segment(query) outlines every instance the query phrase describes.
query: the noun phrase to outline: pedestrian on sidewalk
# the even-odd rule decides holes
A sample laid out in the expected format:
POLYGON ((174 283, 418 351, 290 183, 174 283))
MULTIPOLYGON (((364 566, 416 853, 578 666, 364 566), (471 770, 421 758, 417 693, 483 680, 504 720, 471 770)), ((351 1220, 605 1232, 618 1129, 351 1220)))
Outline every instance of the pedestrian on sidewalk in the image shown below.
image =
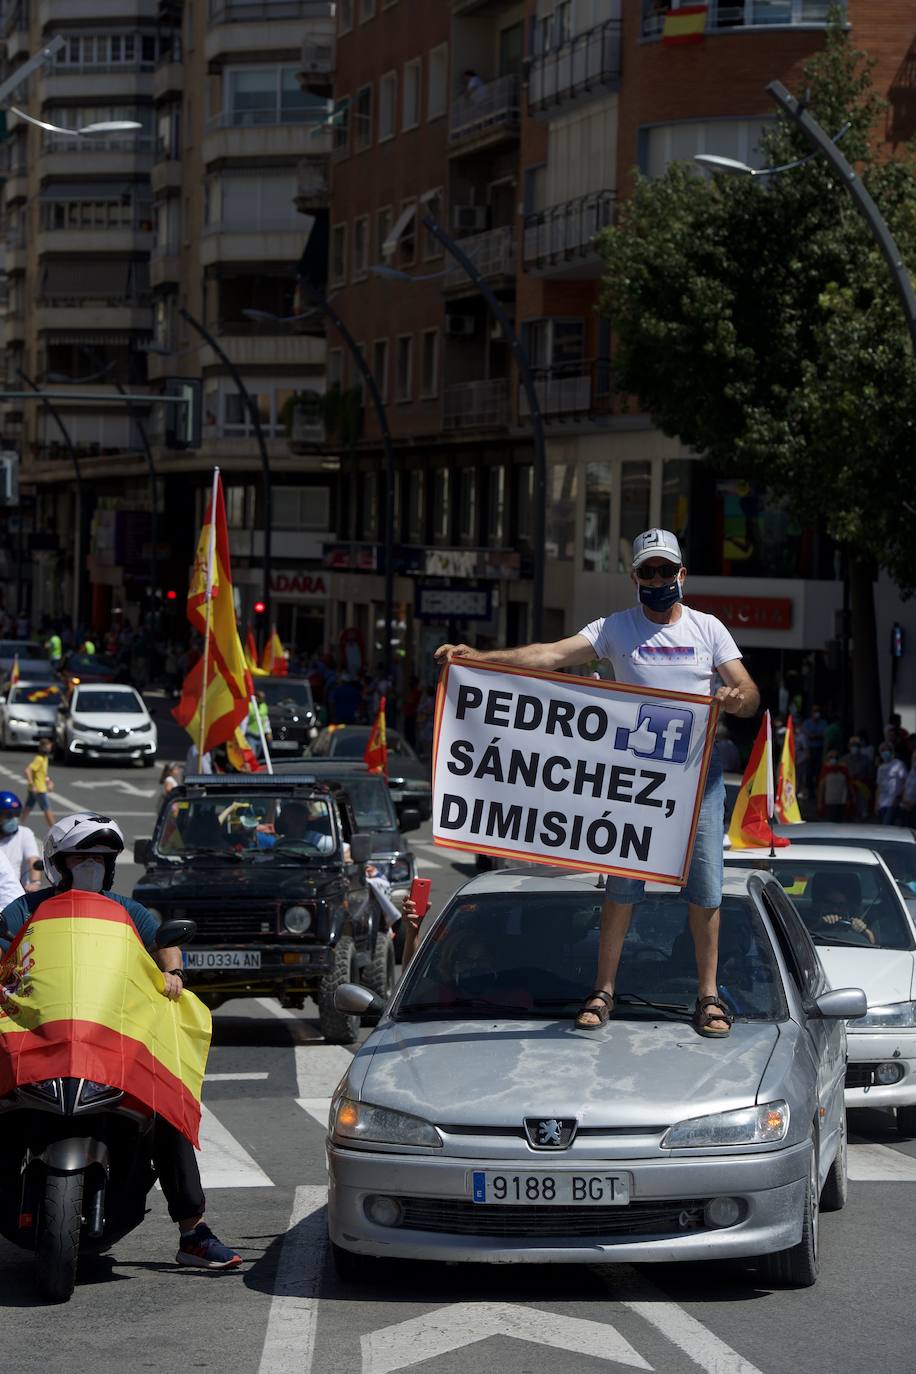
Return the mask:
POLYGON ((883 824, 892 825, 896 824, 907 776, 907 767, 900 757, 895 757, 891 745, 885 740, 881 744, 880 755, 881 761, 877 771, 876 796, 876 809, 879 822, 883 824))
POLYGON ((36 807, 42 812, 48 828, 52 827, 56 822, 50 803, 49 795, 54 789, 54 784, 49 774, 49 759, 53 749, 52 741, 46 738, 39 741, 38 751, 24 771, 28 786, 27 796, 21 819, 25 824, 32 809, 36 807))

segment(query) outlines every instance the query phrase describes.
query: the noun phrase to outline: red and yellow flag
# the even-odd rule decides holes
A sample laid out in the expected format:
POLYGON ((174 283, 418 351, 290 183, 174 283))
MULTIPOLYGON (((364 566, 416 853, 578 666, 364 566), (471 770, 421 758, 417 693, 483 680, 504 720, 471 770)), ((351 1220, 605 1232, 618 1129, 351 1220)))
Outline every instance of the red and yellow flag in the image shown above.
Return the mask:
POLYGON ((230 738, 226 745, 228 761, 234 771, 251 773, 261 771, 261 767, 241 727, 237 727, 234 736, 230 738))
POLYGON ((787 717, 786 731, 777 779, 775 806, 777 819, 784 824, 799 824, 803 819, 799 809, 796 786, 796 756, 793 718, 790 713, 787 717))
POLYGON ((275 626, 273 626, 271 634, 264 647, 262 658, 262 670, 274 676, 284 676, 288 674, 288 660, 275 626))
POLYGON ((676 8, 669 9, 666 15, 662 35, 662 42, 664 46, 684 45, 704 42, 707 20, 708 4, 686 4, 676 8))
POLYGON ((81 1078, 118 1088, 170 1122, 198 1147, 201 1088, 210 1044, 211 1018, 208 1009, 187 989, 176 1003, 164 997, 163 974, 145 949, 123 906, 102 895, 72 890, 44 900, 0 961, 0 1097, 20 1086, 55 1077, 81 1078))
POLYGON ((238 632, 233 595, 228 533, 221 481, 217 470, 211 497, 198 543, 187 603, 187 615, 191 625, 207 638, 209 602, 209 625, 208 648, 185 678, 179 703, 173 710, 172 715, 188 732, 195 744, 200 745, 201 705, 204 701, 204 753, 228 741, 247 715, 249 700, 246 679, 247 665, 238 632))
POLYGON ((741 789, 735 804, 727 836, 733 848, 755 848, 767 846, 785 847, 790 843, 787 839, 773 836, 772 828, 774 797, 770 716, 766 711, 747 766, 743 775, 741 789))
POLYGON ((18 652, 14 657, 10 672, 9 685, 12 686, 17 684, 20 680, 20 669, 19 667, 18 652))
POLYGON ((371 731, 364 754, 364 761, 370 771, 383 773, 387 779, 388 773, 386 719, 385 715, 386 707, 386 697, 381 697, 379 711, 371 731))

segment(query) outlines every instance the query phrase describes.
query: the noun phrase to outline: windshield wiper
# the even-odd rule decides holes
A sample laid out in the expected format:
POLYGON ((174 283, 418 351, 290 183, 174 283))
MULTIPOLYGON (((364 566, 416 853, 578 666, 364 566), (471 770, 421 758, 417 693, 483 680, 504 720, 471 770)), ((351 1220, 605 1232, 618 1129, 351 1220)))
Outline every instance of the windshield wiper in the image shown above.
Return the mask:
POLYGON ((241 858, 241 854, 235 850, 227 849, 221 849, 202 847, 194 847, 183 851, 184 856, 203 856, 223 858, 237 861, 241 858))
POLYGON ((674 1019, 690 1019, 692 1012, 685 1004, 668 1004, 652 1001, 630 993, 616 994, 617 1005, 644 1008, 667 1015, 674 1019))
POLYGON ((859 948, 874 948, 870 941, 849 939, 836 935, 818 932, 811 935, 815 945, 819 944, 859 948))

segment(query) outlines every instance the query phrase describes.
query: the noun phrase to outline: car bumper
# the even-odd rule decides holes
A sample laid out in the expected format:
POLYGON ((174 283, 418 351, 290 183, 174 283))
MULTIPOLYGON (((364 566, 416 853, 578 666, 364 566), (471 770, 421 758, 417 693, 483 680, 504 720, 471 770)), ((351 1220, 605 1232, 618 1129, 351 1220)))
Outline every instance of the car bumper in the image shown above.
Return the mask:
POLYGON ((848 1058, 845 1097, 847 1107, 871 1107, 875 1108, 916 1104, 916 1030, 849 1031, 847 1036, 848 1058), (874 1069, 878 1066, 892 1063, 901 1075, 895 1083, 885 1085, 874 1081, 874 1069))
POLYGON ((6 733, 7 741, 10 746, 25 746, 35 744, 43 738, 51 738, 53 734, 53 727, 50 723, 43 725, 36 723, 20 724, 8 722, 6 726, 6 733))
MULTIPOLYGON (((292 992, 314 986, 332 967, 333 951, 326 945, 310 948, 286 944, 260 949, 261 966, 257 969, 188 970, 187 981, 189 987, 196 992, 230 992, 234 995, 265 995, 276 989, 292 992)), ((201 924, 196 942, 203 950, 257 950, 259 946, 207 940, 205 927, 201 924)))
MULTIPOLYGON (((641 1235, 638 1210, 613 1208, 615 1233, 586 1234, 538 1236, 536 1218, 524 1235, 467 1234, 466 1226, 475 1222, 470 1199, 470 1175, 474 1169, 507 1169, 507 1160, 411 1157, 342 1148, 328 1143, 329 1191, 328 1227, 331 1240, 345 1250, 369 1256, 455 1262, 528 1263, 665 1262, 750 1257, 787 1249, 800 1241, 811 1145, 807 1142, 783 1150, 731 1158, 719 1157, 644 1160, 583 1161, 583 1167, 607 1166, 631 1176, 631 1201, 640 1203, 732 1196, 744 1203, 744 1218, 731 1227, 682 1229, 676 1220, 671 1231, 641 1235), (401 1198, 460 1202, 469 1221, 462 1231, 426 1230, 379 1226, 368 1219, 363 1205, 371 1193, 401 1198)), ((581 1219, 591 1209, 573 1209, 581 1219)))
POLYGON ((73 737, 67 744, 68 755, 96 759, 117 757, 135 759, 156 755, 157 740, 148 738, 141 741, 120 739, 116 740, 96 739, 89 740, 79 737, 73 737))

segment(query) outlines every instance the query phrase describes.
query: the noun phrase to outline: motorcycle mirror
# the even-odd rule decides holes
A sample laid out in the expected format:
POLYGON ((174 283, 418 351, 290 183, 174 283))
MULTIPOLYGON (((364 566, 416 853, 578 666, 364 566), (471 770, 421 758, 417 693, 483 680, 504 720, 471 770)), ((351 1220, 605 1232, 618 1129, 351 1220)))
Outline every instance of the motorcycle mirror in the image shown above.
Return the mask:
POLYGON ((159 927, 156 937, 156 947, 161 950, 167 948, 181 946, 191 942, 196 937, 197 925, 192 919, 176 919, 165 920, 159 927))

